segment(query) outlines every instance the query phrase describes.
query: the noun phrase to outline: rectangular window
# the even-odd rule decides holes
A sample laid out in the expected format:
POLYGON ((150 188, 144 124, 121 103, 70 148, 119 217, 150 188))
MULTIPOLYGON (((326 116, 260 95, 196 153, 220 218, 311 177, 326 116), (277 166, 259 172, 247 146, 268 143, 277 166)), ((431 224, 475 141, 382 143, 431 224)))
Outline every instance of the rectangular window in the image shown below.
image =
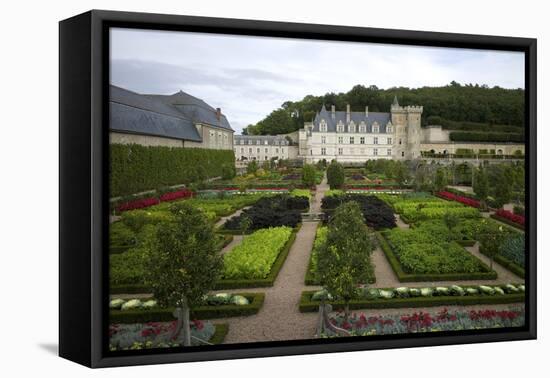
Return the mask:
POLYGON ((260 151, 260 148, 257 148, 257 152, 259 155, 260 151))
POLYGON ((392 144, 392 138, 390 137, 388 138, 387 139, 387 144, 392 144))
POLYGON ((350 137, 349 142, 350 144, 354 144, 354 137, 350 137))
POLYGON ((404 151, 402 151, 401 154, 402 157, 404 157, 404 151))
POLYGON ((360 137, 360 144, 365 144, 365 137, 360 137))
POLYGON ((244 148, 241 148, 241 153, 244 153, 244 148))
POLYGON ((374 137, 373 144, 378 144, 378 137, 374 137))
POLYGON ((249 154, 252 154, 252 148, 249 148, 249 154))
POLYGON ((321 155, 326 155, 326 148, 321 148, 321 155))
POLYGON ((338 154, 341 155, 343 154, 343 148, 338 148, 338 154))
POLYGON ((324 136, 321 137, 321 142, 322 144, 326 144, 326 137, 324 136))
POLYGON ((265 153, 268 153, 268 148, 265 148, 265 153))
POLYGON ((392 155, 392 150, 391 149, 387 149, 387 155, 390 156, 392 155))
POLYGON ((277 148, 275 150, 277 154, 279 151, 279 149, 277 148))
POLYGON ((338 142, 339 144, 343 144, 343 137, 338 137, 338 142))
POLYGON ((376 148, 373 149, 373 154, 374 156, 378 156, 378 149, 376 148))

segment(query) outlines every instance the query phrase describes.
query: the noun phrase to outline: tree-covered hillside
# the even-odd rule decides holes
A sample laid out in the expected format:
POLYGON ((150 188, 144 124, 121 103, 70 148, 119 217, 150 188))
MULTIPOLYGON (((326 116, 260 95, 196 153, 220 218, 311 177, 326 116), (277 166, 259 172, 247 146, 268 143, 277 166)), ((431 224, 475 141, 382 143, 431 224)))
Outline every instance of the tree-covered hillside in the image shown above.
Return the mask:
POLYGON ((288 133, 302 128, 305 122, 312 120, 324 103, 328 109, 334 104, 337 110, 345 110, 347 104, 351 105, 352 111, 364 111, 367 104, 371 112, 389 112, 394 95, 398 97, 400 105, 422 105, 424 109, 422 119, 424 125, 438 122, 450 129, 458 129, 466 131, 499 132, 510 132, 521 133, 524 123, 524 89, 508 89, 475 85, 462 85, 453 81, 448 86, 436 87, 408 88, 404 87, 384 89, 380 89, 375 86, 356 85, 347 93, 330 93, 320 96, 309 95, 296 102, 288 101, 255 125, 250 125, 242 131, 246 135, 268 135, 288 133), (516 126, 511 128, 506 128, 501 125, 516 126))

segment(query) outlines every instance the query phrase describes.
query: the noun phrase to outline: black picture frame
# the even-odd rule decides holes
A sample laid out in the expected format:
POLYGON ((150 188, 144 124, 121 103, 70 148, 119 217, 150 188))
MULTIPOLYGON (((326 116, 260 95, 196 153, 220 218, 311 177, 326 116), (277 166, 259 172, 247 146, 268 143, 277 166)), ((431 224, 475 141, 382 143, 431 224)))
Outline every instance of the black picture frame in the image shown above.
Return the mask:
POLYGON ((304 354, 519 340, 535 339, 537 326, 536 255, 536 79, 537 49, 536 39, 396 30, 199 17, 94 10, 59 22, 59 86, 60 168, 59 281, 59 356, 90 367, 103 367, 304 354), (405 335, 348 339, 312 340, 225 345, 169 351, 159 350, 113 355, 106 349, 107 273, 108 255, 102 252, 107 244, 108 188, 108 107, 109 79, 108 28, 115 27, 279 37, 426 46, 521 51, 525 53, 526 178, 529 190, 526 200, 527 259, 526 286, 526 326, 518 329, 488 330, 417 335, 405 335))

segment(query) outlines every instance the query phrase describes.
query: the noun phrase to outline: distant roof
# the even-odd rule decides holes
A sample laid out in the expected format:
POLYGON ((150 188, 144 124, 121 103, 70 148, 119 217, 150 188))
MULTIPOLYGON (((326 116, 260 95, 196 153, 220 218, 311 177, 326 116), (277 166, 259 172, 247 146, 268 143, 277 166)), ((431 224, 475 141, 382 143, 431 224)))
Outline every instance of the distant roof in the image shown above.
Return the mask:
MULTIPOLYGON (((372 133, 372 126, 375 122, 379 125, 381 133, 385 133, 386 126, 391 119, 391 113, 375 112, 368 112, 368 117, 366 112, 350 112, 350 121, 353 121, 357 128, 363 121, 367 127, 367 132, 372 133)), ((349 129, 347 122, 347 111, 334 111, 334 120, 332 117, 332 112, 327 110, 323 104, 321 111, 317 113, 313 122, 314 126, 312 131, 319 131, 319 126, 322 120, 324 119, 327 125, 327 132, 336 132, 336 126, 340 121, 344 126, 344 131, 348 133, 349 129)))
POLYGON ((198 132, 191 119, 174 107, 152 98, 112 85, 110 87, 110 129, 116 131, 139 134, 165 137, 200 142, 202 140, 198 132))
POLYGON ((232 129, 225 115, 221 114, 219 120, 217 116, 217 110, 202 100, 180 90, 180 91, 171 95, 147 95, 147 97, 158 100, 166 104, 173 106, 182 113, 196 123, 203 123, 231 130, 232 129))
POLYGON ((234 135, 235 144, 247 144, 248 141, 252 142, 253 141, 255 142, 260 141, 261 144, 266 144, 265 141, 269 145, 286 145, 290 144, 286 137, 282 135, 234 135))

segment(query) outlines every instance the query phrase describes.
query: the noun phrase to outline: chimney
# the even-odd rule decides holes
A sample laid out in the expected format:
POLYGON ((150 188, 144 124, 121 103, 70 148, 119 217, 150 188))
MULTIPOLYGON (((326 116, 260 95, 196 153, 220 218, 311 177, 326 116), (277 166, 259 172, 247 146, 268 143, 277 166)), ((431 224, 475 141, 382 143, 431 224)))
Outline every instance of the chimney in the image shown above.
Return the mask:
POLYGON ((368 107, 369 106, 366 106, 365 109, 365 116, 368 117, 368 112, 369 114, 368 107))
POLYGON ((331 115, 332 119, 335 119, 335 105, 332 105, 331 108, 331 115))
POLYGON ((350 123, 351 117, 350 108, 350 104, 347 104, 346 109, 346 123, 350 123))
POLYGON ((216 117, 219 122, 221 119, 221 108, 216 108, 216 117))

